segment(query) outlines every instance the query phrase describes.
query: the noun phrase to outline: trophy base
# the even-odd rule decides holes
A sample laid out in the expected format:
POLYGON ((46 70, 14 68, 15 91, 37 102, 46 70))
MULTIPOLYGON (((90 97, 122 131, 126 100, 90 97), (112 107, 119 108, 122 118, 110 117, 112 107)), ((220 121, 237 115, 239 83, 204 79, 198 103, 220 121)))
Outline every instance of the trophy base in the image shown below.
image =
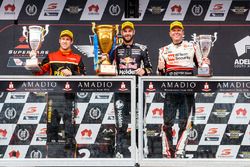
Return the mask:
POLYGON ((198 72, 197 76, 205 77, 209 77, 212 76, 211 71, 209 67, 200 67, 198 68, 198 72))
POLYGON ((39 65, 38 64, 38 59, 36 58, 32 58, 34 59, 27 59, 24 67, 25 67, 26 70, 33 71, 40 71, 41 69, 39 65))
POLYGON ((114 65, 102 65, 102 63, 99 67, 99 69, 97 71, 97 75, 102 76, 116 76, 117 74, 116 70, 116 66, 114 65))

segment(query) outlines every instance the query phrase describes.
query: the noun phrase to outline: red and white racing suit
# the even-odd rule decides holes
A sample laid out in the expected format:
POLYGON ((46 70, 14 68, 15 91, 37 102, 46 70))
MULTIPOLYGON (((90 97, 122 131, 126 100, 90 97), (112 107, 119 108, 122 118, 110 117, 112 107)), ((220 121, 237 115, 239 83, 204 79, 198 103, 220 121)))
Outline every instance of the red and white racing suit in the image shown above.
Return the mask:
MULTIPOLYGON (((163 155, 167 157, 174 157, 177 155, 185 155, 185 147, 187 140, 188 135, 187 128, 189 117, 192 109, 194 113, 195 106, 194 93, 166 93, 164 105, 164 109, 163 120, 164 118, 163 132, 165 132, 163 143, 163 155), (173 143, 172 128, 175 122, 176 114, 178 109, 179 113, 179 119, 178 124, 179 126, 178 141, 175 149, 173 143)), ((194 44, 190 42, 184 41, 176 45, 172 43, 171 44, 163 47, 159 49, 159 59, 164 59, 165 65, 164 69, 158 71, 161 75, 174 76, 192 76, 195 65, 197 66, 201 65, 202 61, 202 56, 200 52, 194 44)))

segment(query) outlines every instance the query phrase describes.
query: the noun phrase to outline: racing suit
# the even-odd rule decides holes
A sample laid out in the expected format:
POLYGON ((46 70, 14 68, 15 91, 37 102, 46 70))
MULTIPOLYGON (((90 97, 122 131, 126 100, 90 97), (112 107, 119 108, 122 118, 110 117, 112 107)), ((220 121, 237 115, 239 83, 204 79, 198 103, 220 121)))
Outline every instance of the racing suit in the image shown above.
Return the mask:
MULTIPOLYGON (((56 142, 60 141, 59 134, 59 130, 61 117, 64 123, 64 127, 62 131, 62 140, 66 140, 65 148, 70 148, 75 147, 75 123, 74 119, 75 115, 75 93, 69 93, 51 92, 48 94, 47 111, 47 142, 56 142)), ((60 70, 67 69, 72 72, 72 75, 85 75, 85 67, 83 63, 80 55, 75 54, 70 51, 70 52, 63 53, 63 52, 59 50, 56 52, 50 53, 47 57, 43 59, 40 65, 41 70, 35 73, 35 75, 42 75, 48 72, 51 75, 58 76, 62 76, 63 74, 60 70)))
MULTIPOLYGON (((164 105, 164 112, 163 117, 164 123, 163 128, 163 132, 165 132, 165 141, 163 137, 163 155, 169 158, 178 156, 179 157, 184 157, 185 153, 185 147, 187 142, 188 134, 187 129, 188 131, 188 119, 192 111, 195 112, 195 102, 193 93, 166 93, 164 105), (179 128, 178 137, 176 148, 175 149, 173 145, 172 128, 174 124, 177 112, 178 109, 179 115, 179 119, 178 124, 179 128)), ((193 76, 194 65, 199 66, 202 62, 202 57, 200 52, 196 46, 192 43, 185 41, 183 41, 177 45, 172 43, 159 49, 159 59, 163 57, 165 64, 165 68, 157 71, 161 74, 159 75, 176 76, 193 76)))
MULTIPOLYGON (((133 43, 132 45, 121 44, 116 47, 113 53, 110 57, 111 62, 113 62, 117 67, 118 75, 136 75, 135 70, 142 67, 145 71, 144 75, 148 75, 152 73, 152 67, 148 53, 148 50, 146 46, 137 43, 133 43)), ((131 121, 130 116, 130 94, 126 93, 116 93, 115 91, 114 96, 115 106, 114 106, 116 122, 116 147, 115 149, 116 157, 128 157, 128 148, 131 144, 127 141, 130 141, 127 131, 128 125, 131 121)), ((137 81, 137 76, 136 79, 137 81)))

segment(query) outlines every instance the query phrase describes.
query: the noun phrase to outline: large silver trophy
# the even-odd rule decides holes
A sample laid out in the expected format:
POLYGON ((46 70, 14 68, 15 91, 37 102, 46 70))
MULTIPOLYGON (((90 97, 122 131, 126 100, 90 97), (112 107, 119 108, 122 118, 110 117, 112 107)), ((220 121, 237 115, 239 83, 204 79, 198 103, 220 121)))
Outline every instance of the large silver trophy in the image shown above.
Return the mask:
MULTIPOLYGON (((200 51, 202 55, 202 60, 208 58, 211 48, 212 47, 214 46, 214 43, 217 39, 217 31, 216 33, 215 31, 214 36, 210 35, 199 35, 197 36, 194 32, 193 36, 192 36, 195 43, 199 48, 200 51)), ((198 68, 198 76, 211 76, 211 69, 209 65, 203 62, 201 66, 199 67, 198 68)))
POLYGON ((35 71, 39 71, 40 69, 39 65, 38 64, 37 52, 40 48, 43 41, 44 41, 44 37, 48 34, 49 30, 49 28, 48 30, 49 25, 45 25, 45 28, 41 27, 43 26, 31 25, 33 26, 29 26, 27 30, 27 27, 25 26, 23 26, 23 35, 26 39, 26 40, 29 44, 31 49, 30 56, 31 57, 30 59, 26 59, 26 62, 24 67, 28 70, 35 71))

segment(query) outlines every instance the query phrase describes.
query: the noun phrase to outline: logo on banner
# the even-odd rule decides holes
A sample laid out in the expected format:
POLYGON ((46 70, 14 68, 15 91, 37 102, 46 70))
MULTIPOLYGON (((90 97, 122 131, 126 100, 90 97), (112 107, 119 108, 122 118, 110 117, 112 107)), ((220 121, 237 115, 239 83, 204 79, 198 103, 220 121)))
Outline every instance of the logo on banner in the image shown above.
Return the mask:
POLYGON ((191 10, 193 15, 196 16, 201 16, 203 12, 204 9, 203 8, 200 4, 197 4, 193 5, 193 6, 191 10))
POLYGON ((70 6, 67 8, 64 9, 69 12, 71 14, 77 14, 84 9, 80 8, 78 7, 80 6, 70 6))
POLYGON ((24 141, 28 139, 30 135, 29 131, 26 129, 19 129, 17 133, 18 138, 22 141, 24 141))
POLYGON ((4 6, 5 12, 5 14, 14 14, 14 12, 16 8, 14 4, 8 4, 4 6))
POLYGON ((149 11, 153 14, 161 14, 165 9, 160 6, 153 6, 147 10, 149 11))
POLYGON ((15 108, 11 107, 8 107, 5 111, 4 113, 6 118, 10 120, 14 119, 15 118, 17 113, 15 108))
POLYGON ((123 109, 124 105, 124 102, 121 100, 117 100, 115 103, 115 107, 119 110, 123 109))
POLYGON ((209 85, 206 81, 204 85, 204 86, 202 90, 202 91, 207 92, 212 90, 209 88, 209 85))
POLYGON ((236 110, 236 115, 239 116, 246 116, 247 112, 246 108, 240 108, 236 110))
POLYGON ((50 3, 49 5, 48 3, 47 9, 45 11, 44 16, 58 16, 59 14, 59 10, 56 10, 58 4, 56 3, 50 3))
POLYGON ((92 130, 90 129, 85 129, 82 131, 81 132, 82 137, 87 138, 85 137, 90 138, 91 138, 92 134, 92 130))
POLYGON ((124 82, 122 82, 119 89, 121 91, 127 91, 128 89, 127 90, 126 86, 124 82))
POLYGON ((242 15, 249 10, 244 7, 246 6, 236 6, 232 9, 229 9, 236 14, 241 15, 242 15))
POLYGON ((20 154, 19 150, 15 151, 17 150, 12 150, 14 151, 9 152, 9 157, 12 158, 19 158, 21 154, 20 154))
POLYGON ((84 92, 77 92, 77 95, 78 97, 83 99, 87 97, 88 95, 88 93, 84 92))
POLYGON ((13 83, 11 82, 9 82, 8 87, 6 90, 11 91, 15 91, 16 90, 13 83))
POLYGON ((25 11, 27 15, 32 16, 36 15, 37 11, 37 6, 33 4, 31 5, 32 4, 28 4, 25 9, 25 11))
POLYGON ((94 107, 90 109, 89 114, 90 117, 95 120, 99 119, 101 116, 101 111, 98 107, 94 107))
POLYGON ((117 4, 112 4, 109 8, 109 12, 112 16, 116 16, 120 14, 121 10, 120 6, 117 4))
POLYGON ((240 139, 238 138, 244 134, 242 133, 238 130, 230 130, 230 132, 225 134, 228 136, 229 136, 230 139, 240 139))
POLYGON ((72 90, 69 83, 70 82, 66 82, 63 90, 66 91, 71 91, 72 90))
POLYGON ((32 150, 30 154, 30 158, 42 158, 42 152, 39 150, 32 150))
POLYGON ((99 5, 97 4, 92 4, 88 7, 89 15, 95 15, 100 13, 98 13, 99 11, 99 5))
POLYGON ((163 115, 163 109, 161 108, 154 108, 152 111, 153 116, 158 116, 162 117, 163 115))
POLYGON ((193 140, 193 141, 197 139, 198 135, 198 134, 197 130, 193 128, 194 129, 191 129, 189 133, 188 140, 193 140))
POLYGON ((215 112, 211 113, 213 114, 219 118, 224 118, 229 114, 231 113, 226 111, 228 110, 226 109, 216 109, 215 112))
MULTIPOLYGON (((238 57, 242 57, 240 56, 247 54, 249 55, 250 47, 250 36, 247 36, 245 37, 239 41, 234 44, 238 57)), ((236 60, 235 58, 234 67, 237 68, 249 68, 250 66, 250 59, 237 58, 236 60)))
POLYGON ((218 128, 209 128, 207 134, 205 136, 205 141, 219 141, 219 139, 218 128))
POLYGON ((5 139, 7 135, 7 130, 5 129, 0 129, 0 139, 5 139))
POLYGON ((145 90, 150 91, 155 91, 156 89, 154 87, 152 82, 150 82, 148 88, 145 90))
POLYGON ((181 5, 177 4, 175 4, 175 5, 171 7, 171 13, 172 11, 171 15, 181 15, 182 8, 181 5))

